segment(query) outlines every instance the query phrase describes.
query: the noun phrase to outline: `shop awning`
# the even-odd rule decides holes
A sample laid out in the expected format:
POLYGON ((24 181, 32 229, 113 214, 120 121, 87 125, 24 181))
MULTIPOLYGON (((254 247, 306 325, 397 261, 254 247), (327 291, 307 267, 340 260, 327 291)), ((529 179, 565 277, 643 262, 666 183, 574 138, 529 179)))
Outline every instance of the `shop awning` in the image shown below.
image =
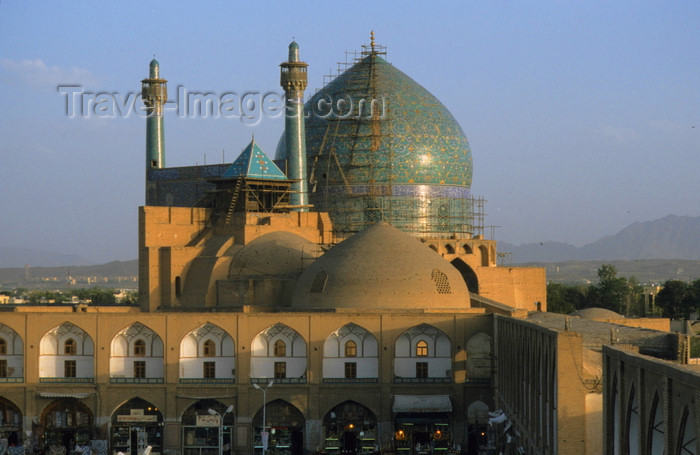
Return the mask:
POLYGON ((430 412, 452 412, 452 407, 450 397, 449 395, 394 395, 393 412, 397 413, 402 412, 421 412, 425 413, 430 412))
POLYGON ((43 398, 70 398, 83 399, 94 394, 94 392, 84 393, 65 393, 43 392, 37 392, 36 396, 43 398))

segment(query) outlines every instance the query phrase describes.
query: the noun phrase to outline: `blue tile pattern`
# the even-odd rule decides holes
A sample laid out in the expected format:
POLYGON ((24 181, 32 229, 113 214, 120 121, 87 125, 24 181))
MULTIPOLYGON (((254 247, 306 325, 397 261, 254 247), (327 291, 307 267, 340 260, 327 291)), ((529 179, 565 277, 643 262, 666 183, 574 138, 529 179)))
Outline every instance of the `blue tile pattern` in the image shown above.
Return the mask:
POLYGON ((245 177, 263 179, 287 180, 287 178, 282 172, 262 150, 253 139, 249 145, 245 147, 239 156, 227 170, 223 173, 222 178, 230 178, 245 177))
MULTIPOLYGON (((305 104, 307 149, 311 193, 310 201, 318 211, 329 211, 335 228, 344 231, 357 231, 379 215, 397 228, 419 235, 458 232, 470 229, 471 204, 469 190, 472 179, 472 157, 467 139, 458 123, 441 102, 416 82, 375 53, 370 53, 319 91, 305 104)), ((284 158, 284 143, 280 141, 276 158, 284 158)))

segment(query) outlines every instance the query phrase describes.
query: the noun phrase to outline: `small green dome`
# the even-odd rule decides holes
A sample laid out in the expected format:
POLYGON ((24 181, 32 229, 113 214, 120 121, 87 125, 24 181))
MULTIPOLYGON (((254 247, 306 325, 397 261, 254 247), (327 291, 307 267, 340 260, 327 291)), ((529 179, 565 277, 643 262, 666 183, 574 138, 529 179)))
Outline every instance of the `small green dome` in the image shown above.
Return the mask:
POLYGON ((154 57, 150 63, 150 68, 159 67, 159 63, 154 57))
POLYGON ((292 41, 289 46, 288 59, 289 62, 298 62, 299 60, 299 46, 297 42, 296 41, 292 41))

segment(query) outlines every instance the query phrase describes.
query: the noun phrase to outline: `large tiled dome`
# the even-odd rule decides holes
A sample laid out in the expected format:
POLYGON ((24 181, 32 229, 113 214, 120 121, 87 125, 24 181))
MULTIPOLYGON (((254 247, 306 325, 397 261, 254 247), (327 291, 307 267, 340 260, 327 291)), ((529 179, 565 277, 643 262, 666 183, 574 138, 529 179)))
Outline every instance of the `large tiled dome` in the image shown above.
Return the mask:
MULTIPOLYGON (((310 202, 320 211, 329 211, 336 230, 354 232, 380 219, 388 221, 394 226, 410 234, 439 236, 453 232, 472 232, 468 222, 470 212, 469 191, 472 179, 472 158, 468 142, 460 126, 444 105, 424 88, 385 60, 376 52, 372 51, 314 95, 306 104, 306 141, 310 186, 310 202)), ((277 148, 277 159, 285 159, 284 139, 277 148)))

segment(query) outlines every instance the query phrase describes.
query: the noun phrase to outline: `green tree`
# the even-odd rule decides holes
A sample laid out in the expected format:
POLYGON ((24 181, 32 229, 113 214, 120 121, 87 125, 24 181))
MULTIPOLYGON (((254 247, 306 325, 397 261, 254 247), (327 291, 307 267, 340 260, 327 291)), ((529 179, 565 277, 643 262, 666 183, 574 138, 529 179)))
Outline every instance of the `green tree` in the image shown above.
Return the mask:
POLYGON ((555 283, 551 282, 547 284, 547 311, 556 313, 567 314, 572 313, 576 309, 573 303, 567 300, 565 290, 566 290, 566 286, 560 283, 555 283))
POLYGON ((571 285, 567 284, 550 282, 547 286, 547 311, 552 312, 567 314, 585 307, 586 298, 585 293, 585 288, 579 285, 571 285))
POLYGON ((692 305, 689 305, 689 299, 687 298, 689 293, 689 286, 684 282, 677 280, 668 280, 663 285, 663 289, 656 295, 656 304, 662 311, 662 316, 678 319, 688 319, 690 313, 696 308, 692 305))
POLYGON ((603 264, 598 270, 597 274, 599 279, 598 284, 590 287, 587 297, 588 306, 594 306, 608 309, 623 314, 627 313, 630 287, 626 278, 617 276, 617 270, 615 266, 610 264, 603 264))

